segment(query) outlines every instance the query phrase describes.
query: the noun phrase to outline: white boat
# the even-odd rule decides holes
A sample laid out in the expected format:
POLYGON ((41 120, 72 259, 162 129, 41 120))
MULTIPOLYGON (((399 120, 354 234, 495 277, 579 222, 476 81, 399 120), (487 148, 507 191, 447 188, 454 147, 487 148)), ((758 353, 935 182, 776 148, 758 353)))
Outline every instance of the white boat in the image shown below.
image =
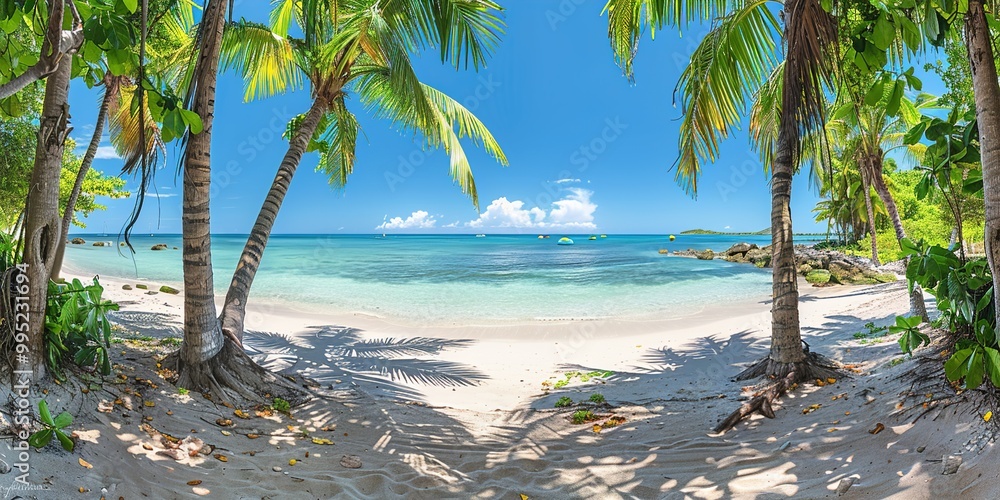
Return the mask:
POLYGON ((487 236, 484 234, 476 234, 475 237, 478 238, 484 238, 487 236))

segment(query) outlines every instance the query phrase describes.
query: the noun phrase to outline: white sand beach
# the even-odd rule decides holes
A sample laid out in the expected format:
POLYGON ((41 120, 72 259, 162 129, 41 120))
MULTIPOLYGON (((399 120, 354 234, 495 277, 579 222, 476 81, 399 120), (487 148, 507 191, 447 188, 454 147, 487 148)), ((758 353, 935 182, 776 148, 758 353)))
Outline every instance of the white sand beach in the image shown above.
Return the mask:
MULTIPOLYGON (((334 497, 485 498, 808 498, 837 497, 837 488, 851 484, 844 498, 995 498, 1000 492, 995 449, 967 449, 984 441, 970 425, 982 416, 949 409, 912 422, 925 395, 907 398, 914 359, 890 367, 890 361, 902 357, 892 335, 877 344, 861 345, 852 335, 870 321, 883 326, 907 309, 904 283, 863 287, 803 288, 801 308, 804 337, 812 349, 855 367, 859 373, 822 387, 807 384, 784 398, 774 420, 756 416, 723 435, 711 435, 711 427, 740 404, 741 384, 729 380, 741 366, 765 353, 769 325, 768 304, 714 305, 689 318, 660 323, 578 322, 496 327, 404 327, 368 317, 333 318, 252 305, 245 345, 266 366, 300 372, 319 383, 314 400, 286 415, 259 416, 250 408, 245 419, 195 393, 183 395, 156 374, 155 359, 147 347, 124 343, 115 353, 116 370, 128 380, 84 393, 79 382, 61 385, 46 396, 52 407, 78 416, 71 428, 79 438, 74 457, 53 448, 32 455, 32 482, 49 486, 52 491, 19 492, 29 498, 71 498, 82 488, 81 498, 330 498, 334 497), (211 448, 211 453, 171 458, 160 432, 178 438, 197 437, 211 448), (426 351, 395 356, 364 339, 408 339, 426 351), (568 372, 613 371, 611 377, 575 378, 563 388, 553 387, 568 372), (598 392, 607 403, 553 408, 560 396, 583 402, 598 392), (570 422, 571 413, 589 407, 601 420, 580 425, 570 422), (942 475, 944 455, 961 455, 964 461, 956 474, 942 475), (612 416, 625 418, 621 426, 600 427, 612 416), (233 420, 234 426, 219 427, 216 418, 233 420), (869 433, 881 422, 885 431, 869 433)), ((107 296, 123 305, 117 320, 126 333, 160 338, 180 335, 182 297, 121 289, 126 280, 102 277, 107 296)))

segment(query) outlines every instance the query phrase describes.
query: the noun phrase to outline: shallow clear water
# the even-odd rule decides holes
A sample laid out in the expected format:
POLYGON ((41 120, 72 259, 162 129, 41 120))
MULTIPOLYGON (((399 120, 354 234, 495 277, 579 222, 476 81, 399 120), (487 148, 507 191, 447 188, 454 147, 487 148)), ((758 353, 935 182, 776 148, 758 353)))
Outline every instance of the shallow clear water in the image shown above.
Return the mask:
MULTIPOLYGON (((658 249, 681 250, 686 248, 724 250, 739 240, 767 245, 769 236, 680 236, 673 243, 665 236, 612 236, 592 241, 585 236, 574 236, 575 246, 556 246, 560 234, 544 240, 532 235, 490 235, 482 239, 469 235, 391 235, 385 238, 368 235, 273 235, 253 287, 252 298, 291 303, 334 314, 359 312, 392 318, 435 323, 484 320, 505 321, 623 317, 678 317, 693 313, 706 304, 770 296, 770 271, 744 264, 671 257, 658 254, 658 249)), ((180 235, 134 236, 135 256, 120 255, 117 248, 91 247, 95 240, 116 241, 114 236, 84 235, 86 245, 70 245, 66 258, 71 267, 89 273, 138 278, 173 284, 181 283, 181 250, 150 251, 151 245, 158 243, 181 247, 180 235)), ((224 293, 246 237, 213 236, 216 292, 224 293)))

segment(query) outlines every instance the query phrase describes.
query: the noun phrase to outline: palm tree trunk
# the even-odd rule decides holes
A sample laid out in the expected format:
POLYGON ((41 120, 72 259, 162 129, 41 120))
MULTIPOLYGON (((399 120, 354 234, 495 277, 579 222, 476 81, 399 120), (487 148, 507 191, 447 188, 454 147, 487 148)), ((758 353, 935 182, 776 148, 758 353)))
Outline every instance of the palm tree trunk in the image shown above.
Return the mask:
POLYGON ((28 297, 29 312, 28 353, 27 360, 18 359, 18 370, 29 370, 35 382, 45 376, 44 335, 44 320, 49 276, 60 234, 59 199, 59 181, 65 141, 69 131, 68 126, 69 112, 68 93, 72 67, 71 60, 68 56, 59 62, 55 72, 47 79, 42 112, 40 119, 37 145, 25 218, 26 237, 24 255, 30 287, 28 297))
POLYGON ((771 358, 774 362, 787 365, 804 361, 805 357, 801 339, 798 308, 797 271, 795 264, 792 223, 790 208, 791 191, 794 168, 793 161, 796 145, 793 140, 790 128, 796 125, 783 123, 772 168, 772 205, 771 216, 773 283, 772 336, 771 358))
MULTIPOLYGON (((1000 290, 1000 225, 1000 89, 991 41, 991 34, 987 22, 982 0, 970 0, 964 26, 975 98, 976 112, 980 135, 985 204, 985 248, 993 278, 994 290, 1000 290)), ((998 317, 1000 317, 1000 300, 996 300, 995 305, 998 317)))
POLYGON ((871 240, 871 249, 872 261, 875 266, 880 265, 877 246, 877 236, 875 222, 875 214, 870 194, 871 190, 870 173, 866 173, 866 166, 862 166, 861 176, 862 178, 862 196, 865 203, 868 221, 868 227, 871 240))
POLYGON ((190 135, 184 158, 182 229, 183 233, 184 307, 184 339, 180 351, 163 363, 176 368, 178 375, 177 386, 208 392, 222 401, 243 401, 264 402, 266 394, 283 398, 294 405, 306 399, 306 393, 284 377, 278 377, 253 362, 242 349, 238 339, 225 337, 216 313, 211 252, 210 211, 210 151, 218 68, 227 0, 209 0, 202 17, 200 46, 195 68, 193 109, 203 120, 203 132, 190 135))
POLYGON ((261 262, 262 256, 267 244, 277 216, 292 179, 320 121, 330 108, 328 102, 322 98, 316 98, 293 136, 245 245, 227 293, 221 318, 223 331, 228 337, 243 338, 246 306, 252 284, 261 262))
POLYGON ((224 341, 216 315, 211 252, 210 210, 210 151, 218 65, 226 9, 223 0, 209 0, 200 26, 201 43, 195 70, 196 78, 192 110, 202 118, 203 130, 200 134, 192 134, 186 147, 184 160, 182 214, 184 295, 184 339, 180 352, 182 364, 178 385, 196 390, 203 387, 208 374, 202 370, 222 349, 224 341))
POLYGON ((62 230, 50 276, 52 280, 57 280, 61 271, 69 232, 75 210, 75 206, 81 191, 83 183, 95 157, 103 134, 105 122, 111 98, 111 92, 106 87, 96 121, 94 133, 81 164, 72 190, 69 196, 62 220, 62 230))
MULTIPOLYGON (((897 241, 902 242, 906 235, 897 206, 891 193, 882 175, 882 159, 881 152, 872 159, 873 171, 878 173, 873 176, 875 190, 881 200, 886 208, 893 225, 897 241)), ((927 312, 922 290, 920 286, 914 283, 913 289, 910 293, 910 315, 919 317, 925 322, 929 321, 929 317, 927 312)), ((907 258, 905 263, 909 263, 909 258, 907 258)))

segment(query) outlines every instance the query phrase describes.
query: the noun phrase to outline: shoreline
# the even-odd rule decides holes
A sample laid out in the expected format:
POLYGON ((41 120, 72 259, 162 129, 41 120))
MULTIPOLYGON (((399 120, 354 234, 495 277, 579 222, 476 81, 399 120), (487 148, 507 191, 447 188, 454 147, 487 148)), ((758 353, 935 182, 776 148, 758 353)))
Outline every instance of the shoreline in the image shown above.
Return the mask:
MULTIPOLYGON (((812 350, 849 364, 858 372, 822 387, 807 384, 782 398, 774 420, 755 415, 724 435, 709 434, 712 426, 750 394, 731 379, 741 367, 766 353, 770 318, 767 303, 750 303, 745 310, 719 303, 690 318, 657 322, 576 322, 495 327, 441 326, 414 328, 361 317, 334 317, 250 306, 259 328, 245 336, 247 350, 267 368, 301 373, 317 383, 313 400, 285 415, 239 417, 235 410, 180 391, 157 375, 159 356, 172 349, 153 341, 126 341, 111 354, 124 380, 81 395, 79 380, 51 387, 47 397, 53 407, 73 412, 78 456, 94 468, 65 466, 66 454, 45 453, 32 456, 36 470, 59 470, 48 487, 64 496, 84 490, 116 498, 224 495, 264 498, 276 491, 294 497, 529 498, 571 497, 630 498, 757 498, 774 496, 829 497, 844 489, 847 498, 934 498, 958 491, 971 498, 993 498, 1000 492, 994 473, 981 473, 999 454, 974 431, 982 416, 949 410, 913 423, 913 414, 898 410, 905 403, 919 405, 925 392, 948 391, 944 383, 914 391, 907 377, 919 364, 902 356, 892 334, 870 344, 852 338, 869 321, 885 326, 909 308, 905 283, 802 289, 802 331, 812 350), (173 458, 163 435, 200 438, 215 454, 173 458), (938 459, 953 454, 965 458, 955 475, 942 475, 938 459), (572 414, 591 410, 597 424, 573 424, 572 414), (231 427, 220 427, 215 418, 233 420, 231 427), (561 398, 571 401, 566 409, 555 406, 561 398), (878 424, 885 426, 879 435, 868 432, 878 424), (614 416, 621 424, 604 427, 614 416), (587 380, 579 375, 602 370, 587 380)), ((125 337, 179 334, 181 296, 124 291, 106 276, 107 297, 122 301, 125 337)), ((938 348, 931 345, 919 354, 933 356, 938 348)))

